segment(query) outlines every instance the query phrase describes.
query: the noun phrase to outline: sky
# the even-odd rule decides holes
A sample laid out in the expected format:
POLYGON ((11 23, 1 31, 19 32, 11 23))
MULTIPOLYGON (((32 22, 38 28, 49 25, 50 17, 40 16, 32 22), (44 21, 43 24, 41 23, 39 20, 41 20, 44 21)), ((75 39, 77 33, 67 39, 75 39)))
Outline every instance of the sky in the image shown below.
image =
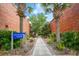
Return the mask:
MULTIPOLYGON (((34 9, 32 13, 31 14, 27 13, 26 14, 27 16, 36 15, 42 13, 44 13, 44 11, 42 7, 41 7, 39 3, 35 4, 34 3, 30 3, 26 5, 29 6, 30 6, 34 9)), ((52 13, 48 13, 50 14, 46 14, 44 15, 48 18, 46 20, 50 22, 53 18, 53 17, 52 13)))

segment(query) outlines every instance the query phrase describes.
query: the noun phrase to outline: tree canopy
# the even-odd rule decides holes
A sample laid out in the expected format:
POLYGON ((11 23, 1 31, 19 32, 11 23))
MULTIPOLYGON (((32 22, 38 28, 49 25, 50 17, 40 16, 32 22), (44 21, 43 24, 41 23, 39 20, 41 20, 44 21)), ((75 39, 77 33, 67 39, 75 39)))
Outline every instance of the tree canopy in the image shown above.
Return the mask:
POLYGON ((45 35, 49 33, 51 31, 48 29, 51 29, 47 26, 49 26, 49 24, 46 20, 46 18, 44 14, 42 13, 40 14, 39 14, 36 16, 34 15, 30 17, 30 18, 32 25, 32 29, 31 27, 32 32, 34 32, 39 35, 45 35))

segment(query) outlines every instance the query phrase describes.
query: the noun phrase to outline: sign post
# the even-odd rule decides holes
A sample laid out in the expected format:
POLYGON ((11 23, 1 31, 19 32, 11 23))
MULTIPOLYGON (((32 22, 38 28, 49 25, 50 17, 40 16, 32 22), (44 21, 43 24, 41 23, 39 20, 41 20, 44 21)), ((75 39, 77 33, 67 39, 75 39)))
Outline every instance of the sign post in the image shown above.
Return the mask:
POLYGON ((12 30, 11 37, 11 50, 13 50, 13 32, 12 30))
POLYGON ((25 33, 19 33, 15 32, 15 34, 12 30, 11 37, 11 50, 13 50, 13 40, 22 39, 25 37, 25 33))

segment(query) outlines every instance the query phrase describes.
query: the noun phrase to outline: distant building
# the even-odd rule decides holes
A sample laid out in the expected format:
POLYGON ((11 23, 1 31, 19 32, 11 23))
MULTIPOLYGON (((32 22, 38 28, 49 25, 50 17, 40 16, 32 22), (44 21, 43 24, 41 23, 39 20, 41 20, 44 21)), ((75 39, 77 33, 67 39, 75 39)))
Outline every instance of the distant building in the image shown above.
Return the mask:
MULTIPOLYGON (((19 32, 20 30, 20 23, 19 16, 17 14, 17 10, 14 4, 6 3, 1 3, 0 6, 0 29, 6 29, 15 31, 19 32)), ((26 32, 28 35, 30 31, 30 24, 28 19, 27 18, 26 16, 23 20, 23 32, 26 32)))
MULTIPOLYGON (((64 10, 63 13, 64 13, 63 16, 61 16, 59 20, 60 20, 60 30, 61 32, 74 31, 79 31, 79 4, 75 3, 77 4, 72 4, 72 6, 71 7, 64 10)), ((52 32, 56 32, 56 24, 55 19, 51 21, 51 28, 52 32)))

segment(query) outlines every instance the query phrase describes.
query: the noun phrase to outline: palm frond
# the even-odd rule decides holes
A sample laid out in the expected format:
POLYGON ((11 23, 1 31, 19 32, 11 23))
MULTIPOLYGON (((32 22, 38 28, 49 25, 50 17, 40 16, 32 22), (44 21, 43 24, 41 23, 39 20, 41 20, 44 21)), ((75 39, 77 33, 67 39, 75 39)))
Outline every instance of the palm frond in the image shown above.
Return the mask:
POLYGON ((72 4, 66 3, 64 3, 60 6, 62 6, 61 10, 63 10, 69 7, 71 7, 72 4))
POLYGON ((42 7, 45 11, 45 13, 50 13, 52 10, 53 4, 51 3, 44 3, 40 5, 42 6, 42 7))
POLYGON ((28 12, 31 13, 32 13, 33 9, 32 7, 28 7, 28 12))

